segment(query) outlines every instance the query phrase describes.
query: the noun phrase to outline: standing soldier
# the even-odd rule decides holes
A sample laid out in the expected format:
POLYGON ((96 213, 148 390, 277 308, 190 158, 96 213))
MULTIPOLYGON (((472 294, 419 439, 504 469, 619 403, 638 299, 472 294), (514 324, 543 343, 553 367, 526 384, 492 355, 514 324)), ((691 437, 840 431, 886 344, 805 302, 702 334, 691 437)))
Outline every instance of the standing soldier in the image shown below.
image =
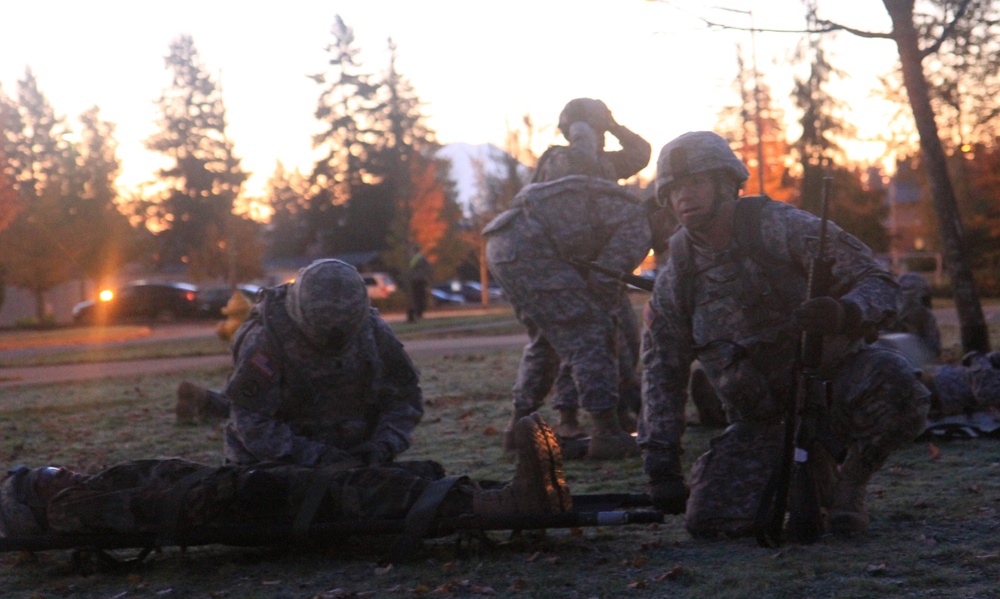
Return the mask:
POLYGON ((703 131, 687 133, 664 145, 657 162, 657 199, 672 210, 682 227, 671 238, 668 262, 657 278, 643 348, 643 405, 638 438, 654 502, 667 512, 686 512, 686 528, 696 537, 749 535, 782 439, 781 421, 796 379, 797 344, 803 330, 823 335, 826 357, 821 373, 833 388, 826 426, 847 450, 844 462, 834 469, 832 456, 824 455, 829 475, 821 497, 833 532, 846 535, 863 533, 869 523, 864 501, 868 482, 892 451, 920 433, 928 407, 928 394, 901 353, 865 345, 863 336, 894 316, 898 290, 894 279, 876 264, 867 246, 829 222, 827 256, 833 260, 830 295, 806 300, 808 270, 817 250, 821 221, 815 215, 766 198, 739 198, 739 192, 749 173, 721 136, 703 131), (691 363, 697 358, 734 422, 693 465, 689 499, 680 463, 685 422, 685 395, 691 363))
MULTIPOLYGON (((487 258, 492 272, 510 300, 520 321, 527 327, 530 341, 524 350, 513 392, 512 423, 538 409, 554 383, 561 359, 569 366, 581 406, 591 414, 595 427, 587 456, 597 459, 624 457, 638 452, 633 439, 622 429, 617 410, 619 394, 618 321, 615 315, 624 299, 624 285, 615 279, 575 266, 574 261, 594 262, 617 271, 629 272, 644 259, 652 241, 645 204, 616 183, 617 179, 633 175, 649 161, 649 143, 616 122, 600 100, 578 99, 569 102, 560 117, 560 128, 570 141, 570 146, 553 146, 541 156, 534 180, 516 196, 512 209, 498 216, 482 231, 487 237, 487 258), (612 132, 624 147, 618 152, 603 152, 603 133, 612 132)), ((512 449, 509 434, 505 434, 505 449, 512 449)))
POLYGON ((428 291, 433 273, 433 267, 420 249, 415 243, 412 247, 413 253, 408 264, 407 279, 409 290, 409 298, 410 306, 407 313, 407 322, 415 322, 422 318, 426 308, 428 291))

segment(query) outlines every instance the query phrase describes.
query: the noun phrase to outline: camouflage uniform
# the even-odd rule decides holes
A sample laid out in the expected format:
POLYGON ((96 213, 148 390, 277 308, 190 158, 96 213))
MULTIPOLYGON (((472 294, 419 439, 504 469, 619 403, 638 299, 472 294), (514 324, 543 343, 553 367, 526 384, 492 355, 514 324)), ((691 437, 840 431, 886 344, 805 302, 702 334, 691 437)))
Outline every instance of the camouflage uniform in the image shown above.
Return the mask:
POLYGON ((961 364, 949 364, 925 367, 923 378, 933 392, 930 411, 928 416, 932 420, 982 411, 1000 410, 1000 352, 992 352, 985 354, 978 352, 970 352, 963 359, 961 364))
POLYGON ((27 537, 51 532, 68 534, 117 533, 158 533, 169 540, 174 534, 220 526, 235 527, 247 532, 283 525, 305 526, 342 521, 402 519, 416 506, 431 516, 452 517, 470 514, 504 516, 571 511, 573 502, 563 476, 560 450, 551 429, 536 414, 520 420, 514 428, 521 445, 515 475, 509 484, 484 489, 466 477, 445 477, 443 468, 435 462, 411 462, 372 467, 343 468, 339 465, 315 467, 276 462, 241 465, 210 466, 177 458, 137 460, 121 463, 91 475, 54 467, 29 469, 23 466, 10 470, 0 482, 0 537, 27 537))
MULTIPOLYGON (((354 273, 365 296, 356 329, 335 331, 330 335, 339 337, 336 349, 321 339, 310 339, 290 310, 301 276, 295 283, 267 290, 231 344, 235 366, 224 391, 232 406, 225 432, 225 456, 230 463, 245 464, 264 461, 279 461, 307 465, 322 465, 355 458, 367 463, 387 463, 410 446, 414 429, 424 413, 417 371, 397 339, 375 309, 369 308, 363 281, 354 273)), ((342 306, 338 303, 361 301, 342 294, 321 295, 309 309, 319 315, 330 314, 335 316, 356 308, 342 306)))
POLYGON ((621 190, 613 182, 633 175, 649 163, 650 143, 615 121, 604 102, 581 97, 567 103, 559 118, 559 128, 570 142, 569 146, 552 146, 541 156, 531 184, 514 200, 515 209, 501 215, 486 227, 487 261, 528 331, 531 341, 523 353, 514 392, 514 415, 536 411, 559 377, 556 408, 574 409, 579 405, 589 412, 601 412, 617 405, 619 381, 611 382, 618 370, 622 390, 628 393, 637 387, 638 329, 624 286, 595 273, 583 273, 566 263, 565 259, 592 260, 628 273, 646 256, 652 242, 647 213, 640 200, 621 190), (611 152, 604 151, 604 131, 616 136, 623 149, 611 152), (593 196, 607 194, 602 201, 593 196), (588 288, 591 294, 576 292, 588 288))
POLYGON ((567 260, 593 261, 619 272, 629 272, 643 260, 650 246, 650 231, 645 207, 640 200, 611 181, 576 174, 550 182, 528 184, 515 199, 515 207, 499 216, 483 230, 487 238, 487 258, 491 271, 510 300, 520 321, 527 327, 530 340, 523 353, 513 397, 515 410, 526 414, 539 408, 552 386, 561 357, 569 362, 583 409, 598 413, 616 407, 618 395, 618 357, 615 350, 618 327, 616 316, 625 286, 614 279, 573 267, 567 260))
MULTIPOLYGON (((619 368, 619 390, 620 412, 629 411, 638 414, 641 403, 641 383, 638 366, 641 343, 641 330, 631 301, 627 294, 623 294, 615 312, 620 333, 617 348, 619 368)), ((567 363, 563 362, 560 366, 555 385, 555 396, 552 402, 552 407, 558 409, 571 409, 579 407, 577 390, 572 378, 572 372, 567 363)))
POLYGON ((897 280, 900 287, 900 291, 896 317, 883 329, 888 332, 909 333, 917 336, 924 344, 934 357, 941 357, 941 346, 940 335, 936 318, 931 307, 931 286, 924 277, 915 273, 903 273, 897 280))
MULTIPOLYGON (((669 260, 657 278, 643 341, 643 409, 638 428, 638 439, 654 492, 657 481, 677 476, 685 426, 686 393, 691 363, 698 359, 734 423, 693 466, 686 518, 688 530, 697 536, 748 534, 780 440, 782 411, 795 382, 799 328, 791 315, 806 297, 808 272, 819 238, 820 218, 780 202, 763 202, 759 217, 759 250, 741 247, 730 238, 728 248, 716 252, 693 243, 688 230, 682 227, 671 239, 669 260)), ((892 450, 919 434, 927 410, 928 392, 917 380, 913 368, 899 352, 866 346, 856 334, 826 339, 825 347, 839 347, 839 354, 826 360, 823 373, 833 386, 828 422, 831 433, 846 445, 848 453, 839 473, 843 480, 864 481, 879 468, 892 450)), ((831 296, 850 306, 857 321, 852 330, 874 328, 895 314, 897 289, 894 279, 876 264, 868 247, 829 222, 827 255, 834 260, 831 296)), ((664 147, 658 166, 658 193, 663 172, 723 172, 735 158, 725 141, 711 133, 685 135, 664 147), (714 157, 697 144, 701 138, 720 145, 714 157), (683 148, 689 156, 669 156, 671 148, 683 148)), ((740 183, 747 178, 744 167, 732 167, 740 183)))

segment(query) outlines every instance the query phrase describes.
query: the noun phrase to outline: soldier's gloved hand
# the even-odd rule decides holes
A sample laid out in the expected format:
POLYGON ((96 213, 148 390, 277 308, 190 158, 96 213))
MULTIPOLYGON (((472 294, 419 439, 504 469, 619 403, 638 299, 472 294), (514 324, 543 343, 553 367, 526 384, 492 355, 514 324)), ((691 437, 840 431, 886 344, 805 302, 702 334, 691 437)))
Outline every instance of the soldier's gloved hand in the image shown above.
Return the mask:
POLYGON ((383 443, 375 441, 368 441, 351 448, 349 452, 353 457, 370 466, 375 466, 387 463, 392 460, 392 453, 388 446, 383 443))
POLYGON ((860 309, 853 303, 825 296, 811 299, 804 302, 793 313, 796 322, 803 331, 825 335, 841 333, 856 328, 860 324, 861 316, 860 309))
POLYGON ((686 509, 686 502, 689 495, 689 490, 682 478, 662 478, 658 480, 651 480, 649 484, 650 496, 654 507, 666 514, 683 514, 686 509))

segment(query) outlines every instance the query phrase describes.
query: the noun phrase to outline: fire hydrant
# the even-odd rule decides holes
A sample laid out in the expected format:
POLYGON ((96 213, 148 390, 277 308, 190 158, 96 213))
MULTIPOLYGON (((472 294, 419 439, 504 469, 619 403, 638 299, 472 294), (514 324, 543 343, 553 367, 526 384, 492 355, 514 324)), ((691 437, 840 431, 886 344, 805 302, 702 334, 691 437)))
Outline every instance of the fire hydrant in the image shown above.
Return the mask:
POLYGON ((252 304, 242 292, 238 290, 234 290, 225 307, 221 308, 221 313, 227 317, 226 321, 221 321, 217 327, 217 333, 220 338, 227 341, 230 340, 237 330, 247 318, 252 307, 252 304))

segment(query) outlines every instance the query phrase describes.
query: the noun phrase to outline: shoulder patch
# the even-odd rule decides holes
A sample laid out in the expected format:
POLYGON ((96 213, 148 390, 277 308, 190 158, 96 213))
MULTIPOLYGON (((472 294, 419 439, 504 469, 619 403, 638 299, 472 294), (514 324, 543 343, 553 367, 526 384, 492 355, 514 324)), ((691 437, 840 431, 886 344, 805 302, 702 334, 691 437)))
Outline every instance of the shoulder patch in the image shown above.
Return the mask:
POLYGON ((250 359, 250 362, 255 369, 269 379, 273 379, 278 370, 277 366, 269 355, 258 349, 250 359))

